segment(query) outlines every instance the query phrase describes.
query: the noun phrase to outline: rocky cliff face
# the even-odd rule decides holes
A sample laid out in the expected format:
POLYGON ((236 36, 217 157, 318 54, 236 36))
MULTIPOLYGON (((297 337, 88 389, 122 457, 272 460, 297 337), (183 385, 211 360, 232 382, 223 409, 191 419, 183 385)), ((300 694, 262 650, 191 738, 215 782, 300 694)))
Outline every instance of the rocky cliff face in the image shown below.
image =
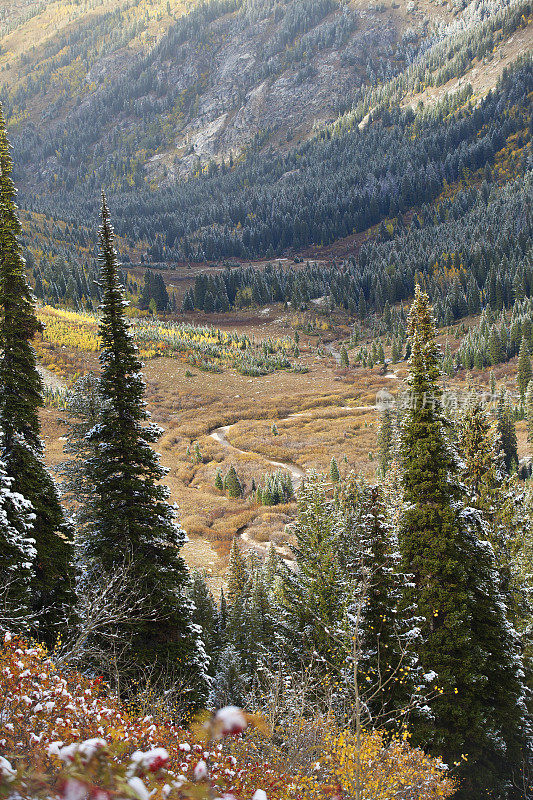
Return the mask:
POLYGON ((211 27, 208 43, 204 47, 193 43, 185 43, 172 59, 160 64, 162 78, 185 95, 192 86, 200 88, 170 147, 147 160, 147 172, 158 182, 171 180, 193 173, 213 160, 218 163, 238 158, 246 147, 255 142, 275 144, 278 148, 287 148, 308 136, 311 131, 350 106, 359 89, 369 82, 393 74, 407 59, 424 32, 423 24, 402 38, 399 24, 392 16, 369 10, 360 12, 348 5, 342 8, 323 3, 322 13, 308 19, 298 19, 298 32, 288 31, 287 17, 296 6, 306 9, 319 5, 292 0, 283 9, 255 20, 245 8, 216 20, 211 27))
POLYGON ((43 28, 38 5, 29 1, 27 16, 11 18, 9 33, 0 38, 0 80, 5 79, 2 94, 22 169, 31 162, 32 172, 21 177, 23 185, 33 190, 61 188, 66 165, 76 181, 94 173, 104 183, 111 177, 123 186, 145 180, 163 186, 215 165, 241 159, 247 148, 268 145, 288 150, 326 122, 349 108, 362 88, 383 82, 407 67, 432 26, 431 14, 395 2, 390 6, 328 0, 212 0, 208 5, 180 5, 181 13, 190 7, 190 13, 176 19, 168 14, 177 4, 154 0, 158 14, 149 18, 142 16, 141 0, 121 8, 122 0, 108 0, 100 5, 83 0, 88 10, 62 26, 44 42, 16 54, 10 50, 26 36, 33 21, 37 31, 43 28))
MULTIPOLYGON (((511 24, 499 18, 511 9, 525 4, 520 0, 392 0, 371 4, 366 0, 215 0, 202 5, 193 0, 82 0, 74 6, 60 0, 53 3, 34 0, 0 1, 0 93, 15 148, 18 181, 27 204, 54 211, 68 193, 97 196, 101 187, 123 196, 141 189, 169 189, 200 173, 225 172, 252 151, 290 152, 328 122, 341 119, 363 98, 366 112, 383 102, 417 107, 421 100, 425 105, 470 83, 484 93, 495 84, 504 66, 531 49, 533 27, 530 12, 511 24)), ((290 185, 290 173, 281 180, 290 185)))

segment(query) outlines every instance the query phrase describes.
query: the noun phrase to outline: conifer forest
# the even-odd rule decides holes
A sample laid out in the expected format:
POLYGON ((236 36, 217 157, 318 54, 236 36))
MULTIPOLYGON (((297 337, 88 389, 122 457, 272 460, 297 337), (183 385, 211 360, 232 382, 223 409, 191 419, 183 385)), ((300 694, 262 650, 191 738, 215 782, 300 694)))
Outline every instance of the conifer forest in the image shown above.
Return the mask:
POLYGON ((533 5, 529 0, 0 0, 0 800, 533 800, 533 5))

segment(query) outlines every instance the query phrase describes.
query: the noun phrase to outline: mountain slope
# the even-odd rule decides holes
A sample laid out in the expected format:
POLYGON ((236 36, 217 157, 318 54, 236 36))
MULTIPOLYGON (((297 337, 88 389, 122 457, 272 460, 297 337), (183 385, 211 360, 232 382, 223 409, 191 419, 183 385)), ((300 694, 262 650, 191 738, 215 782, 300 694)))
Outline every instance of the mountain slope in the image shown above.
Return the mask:
POLYGON ((54 59, 66 62, 64 67, 52 69, 51 59, 35 53, 16 81, 8 72, 3 98, 15 135, 20 132, 21 159, 39 167, 38 179, 62 190, 76 170, 76 180, 96 170, 100 181, 125 188, 146 179, 160 183, 193 172, 212 158, 238 157, 257 138, 286 146, 350 106, 360 86, 393 76, 413 58, 429 24, 423 19, 405 31, 406 19, 396 10, 386 14, 377 9, 362 12, 333 0, 287 0, 286 4, 242 4, 242 0, 216 0, 198 7, 170 27, 151 50, 133 46, 136 22, 129 28, 122 12, 100 13, 99 24, 106 34, 103 55, 97 53, 100 36, 91 23, 78 26, 77 40, 62 48, 54 59), (108 28, 118 23, 118 43, 108 28))
MULTIPOLYGON (((500 150, 512 147, 512 136, 522 136, 529 149, 528 121, 531 100, 522 82, 516 97, 506 88, 499 103, 489 105, 491 117, 478 110, 479 102, 516 56, 530 53, 533 26, 531 0, 484 0, 367 5, 329 0, 291 0, 257 3, 252 0, 213 0, 174 20, 185 8, 153 1, 150 14, 142 3, 83 1, 67 28, 45 43, 21 53, 15 77, 10 65, 2 94, 15 147, 22 203, 30 210, 58 215, 75 226, 96 220, 96 201, 103 186, 109 194, 118 230, 130 247, 142 238, 147 261, 167 263, 235 256, 250 258, 293 252, 358 235, 382 220, 412 215, 423 203, 434 202, 449 184, 461 180, 465 168, 474 171, 494 164, 500 150), (152 39, 148 43, 139 28, 150 23, 152 39), (447 100, 446 89, 457 93, 447 100)), ((2 38, 3 47, 38 17, 21 22, 20 15, 11 18, 12 31, 2 38)), ((39 6, 27 5, 41 15, 71 8, 60 2, 39 6)), ((521 171, 508 159, 509 172, 499 183, 511 180, 521 171)))

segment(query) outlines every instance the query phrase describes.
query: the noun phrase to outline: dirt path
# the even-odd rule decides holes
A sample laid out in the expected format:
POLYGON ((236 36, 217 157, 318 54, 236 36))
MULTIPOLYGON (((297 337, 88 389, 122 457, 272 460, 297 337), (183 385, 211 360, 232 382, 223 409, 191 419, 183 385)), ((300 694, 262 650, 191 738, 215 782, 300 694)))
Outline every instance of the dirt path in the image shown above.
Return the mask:
MULTIPOLYGON (((277 468, 286 470, 291 476, 294 491, 296 492, 305 477, 306 473, 304 469, 291 462, 281 462, 268 459, 260 453, 252 451, 246 451, 236 447, 228 440, 228 435, 230 428, 239 423, 234 423, 230 425, 221 426, 211 431, 209 435, 224 447, 238 453, 256 458, 261 458, 267 463, 277 468)), ((342 406, 341 409, 347 412, 358 411, 369 411, 376 410, 377 405, 363 405, 359 406, 342 406)), ((280 421, 308 415, 313 413, 316 409, 311 409, 308 411, 304 411, 293 413, 281 418, 280 421)), ((391 374, 384 377, 392 377, 397 379, 396 375, 391 374)))
MULTIPOLYGON (((262 459, 272 466, 285 470, 291 475, 293 489, 295 493, 301 485, 306 473, 304 469, 291 462, 280 462, 268 459, 260 453, 243 450, 232 445, 228 439, 228 433, 232 425, 225 425, 212 430, 209 435, 224 447, 237 453, 262 459)), ((264 543, 257 542, 253 540, 244 526, 239 532, 241 540, 246 544, 252 546, 266 554, 270 546, 270 542, 264 543)), ((355 411, 368 411, 377 409, 375 405, 366 405, 362 406, 342 406, 343 410, 348 412, 355 411)), ((315 409, 293 413, 279 419, 286 420, 311 414, 315 409)), ((286 546, 275 546, 276 551, 286 560, 291 556, 286 546)))

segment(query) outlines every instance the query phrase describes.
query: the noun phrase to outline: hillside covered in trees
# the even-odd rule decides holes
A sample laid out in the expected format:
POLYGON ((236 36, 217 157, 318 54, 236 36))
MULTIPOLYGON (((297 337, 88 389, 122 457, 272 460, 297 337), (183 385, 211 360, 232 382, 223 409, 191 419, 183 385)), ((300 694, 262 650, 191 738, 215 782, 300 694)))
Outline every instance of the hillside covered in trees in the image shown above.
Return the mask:
MULTIPOLYGON (((242 800, 336 798, 515 800, 532 796, 533 731, 531 725, 530 672, 532 495, 518 468, 515 416, 503 386, 495 409, 481 394, 464 406, 448 409, 442 392, 442 358, 430 298, 417 282, 407 316, 389 308, 383 315, 385 330, 401 322, 409 353, 405 396, 377 395, 379 467, 372 482, 331 460, 328 474, 302 471, 300 485, 279 469, 251 488, 255 502, 268 508, 296 499, 289 549, 244 550, 236 537, 231 544, 226 582, 215 600, 205 573, 189 571, 181 553, 187 540, 165 482, 168 474, 152 446, 163 433, 149 418, 139 352, 128 317, 109 209, 102 193, 99 244, 101 312, 98 322, 98 370, 78 380, 65 398, 67 431, 61 495, 42 459, 41 416, 43 389, 32 341, 41 328, 25 272, 6 127, 0 127, 0 261, 1 505, 1 644, 0 790, 3 796, 66 798, 116 792, 136 800, 210 798, 220 791, 242 800)), ((518 385, 531 403, 533 371, 524 332, 518 368, 518 385)), ((214 488, 236 503, 245 490, 233 466, 223 479, 218 470, 214 488)), ((211 333, 221 346, 252 345, 249 340, 211 333)), ((340 366, 350 364, 346 348, 341 348, 340 366)), ((197 441, 192 461, 204 461, 197 441)), ((479 329, 488 329, 487 311, 479 329)), ((292 355, 300 355, 296 336, 292 355)))

